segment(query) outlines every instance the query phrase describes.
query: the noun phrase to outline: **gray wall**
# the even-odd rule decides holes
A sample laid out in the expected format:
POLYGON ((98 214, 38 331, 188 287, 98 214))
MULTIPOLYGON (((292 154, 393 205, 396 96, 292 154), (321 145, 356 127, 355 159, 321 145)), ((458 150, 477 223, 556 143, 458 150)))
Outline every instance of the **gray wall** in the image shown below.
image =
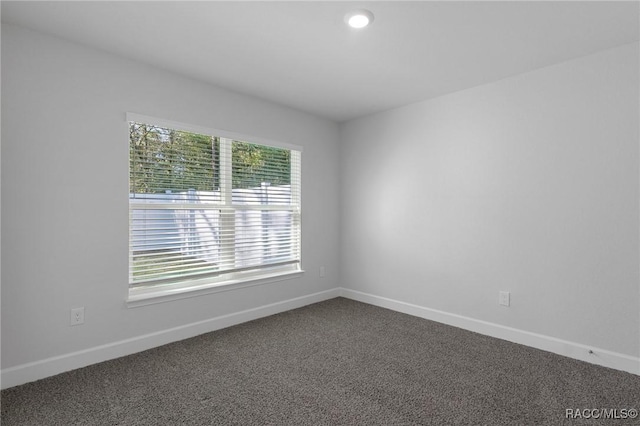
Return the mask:
POLYGON ((342 286, 354 290, 637 357, 639 353, 639 220, 638 42, 465 91, 338 125, 297 111, 207 85, 111 55, 14 26, 2 25, 2 370, 188 325, 342 286), (127 309, 128 151, 125 111, 303 145, 303 261, 306 272, 302 278, 154 305, 127 309), (69 308, 86 306, 86 325, 69 328, 69 308), (512 291, 512 307, 504 308, 497 305, 498 290, 512 291), (327 277, 320 280, 317 271, 326 264, 327 277))
POLYGON ((164 330, 337 287, 338 259, 338 126, 332 122, 246 96, 239 95, 146 66, 14 26, 2 24, 2 369, 164 330), (211 128, 215 128, 303 146, 303 266, 307 271, 302 278, 149 306, 126 308, 128 279, 128 131, 124 116, 127 111, 211 128), (69 309, 80 306, 86 307, 86 324, 76 327, 69 327, 69 309), (318 278, 319 266, 326 265, 326 278, 318 278))
POLYGON ((442 97, 349 122, 341 126, 341 281, 344 287, 370 294, 637 357, 639 353, 639 133, 638 42, 442 97), (498 305, 498 290, 511 291, 512 305, 509 309, 498 305))

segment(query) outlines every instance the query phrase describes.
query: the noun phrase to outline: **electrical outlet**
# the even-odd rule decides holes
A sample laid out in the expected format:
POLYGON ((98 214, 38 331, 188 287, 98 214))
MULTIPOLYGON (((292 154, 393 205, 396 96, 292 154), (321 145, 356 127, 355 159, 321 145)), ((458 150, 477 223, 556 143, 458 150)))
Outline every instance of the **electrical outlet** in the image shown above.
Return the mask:
POLYGON ((320 278, 324 278, 325 276, 326 271, 325 270, 325 266, 320 266, 319 271, 319 276, 320 278))
POLYGON ((85 312, 84 307, 79 307, 81 308, 77 308, 71 309, 70 314, 70 326, 73 326, 80 325, 84 323, 84 318, 85 312))
POLYGON ((504 291, 500 291, 499 294, 499 304, 506 307, 510 306, 510 292, 504 291))

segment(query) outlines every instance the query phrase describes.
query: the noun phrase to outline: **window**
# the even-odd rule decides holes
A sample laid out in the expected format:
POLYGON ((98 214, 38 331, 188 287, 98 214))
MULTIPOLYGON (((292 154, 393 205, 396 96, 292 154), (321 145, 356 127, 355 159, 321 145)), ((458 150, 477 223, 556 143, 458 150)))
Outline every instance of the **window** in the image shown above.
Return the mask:
POLYGON ((129 274, 130 296, 150 294, 162 295, 171 292, 191 290, 299 272, 301 268, 300 229, 300 173, 301 151, 273 144, 255 143, 224 136, 222 132, 198 129, 173 123, 150 124, 151 119, 129 114, 129 274))

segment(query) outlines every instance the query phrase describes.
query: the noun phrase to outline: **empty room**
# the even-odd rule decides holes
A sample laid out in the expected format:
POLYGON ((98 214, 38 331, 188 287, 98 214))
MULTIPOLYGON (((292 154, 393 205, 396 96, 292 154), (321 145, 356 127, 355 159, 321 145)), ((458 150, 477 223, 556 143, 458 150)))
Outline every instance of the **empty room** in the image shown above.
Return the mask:
POLYGON ((162 1, 76 2, 1 1, 1 424, 6 425, 474 425, 639 424, 640 392, 640 1, 501 2, 415 1, 326 2, 162 1))

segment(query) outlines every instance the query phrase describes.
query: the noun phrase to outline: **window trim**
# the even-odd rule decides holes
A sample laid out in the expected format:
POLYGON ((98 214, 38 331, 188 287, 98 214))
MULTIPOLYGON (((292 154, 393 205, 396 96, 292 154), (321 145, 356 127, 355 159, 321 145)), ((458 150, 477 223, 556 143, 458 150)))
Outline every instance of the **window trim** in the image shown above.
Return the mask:
MULTIPOLYGON (((302 255, 302 247, 300 247, 300 259, 295 270, 292 264, 289 270, 287 265, 279 267, 274 267, 272 272, 267 269, 260 269, 243 272, 234 272, 213 277, 195 277, 168 284, 131 286, 128 282, 128 294, 125 305, 129 308, 165 302, 243 288, 297 278, 304 274, 302 255)), ((136 122, 181 131, 216 136, 222 138, 296 151, 302 154, 303 150, 301 146, 233 132, 177 122, 139 114, 127 112, 125 116, 125 123, 136 122)), ((300 187, 298 201, 301 206, 302 192, 300 187)), ((300 239, 302 234, 302 225, 300 225, 300 239)), ((301 186, 302 175, 299 180, 301 186)))
POLYGON ((260 285, 264 285, 297 278, 303 276, 305 271, 302 269, 293 271, 273 273, 269 275, 263 274, 258 277, 239 279, 226 280, 218 283, 212 282, 210 278, 204 278, 197 280, 191 280, 185 281, 161 288, 145 287, 129 288, 129 293, 126 302, 127 308, 132 308, 162 303, 189 298, 246 288, 260 285), (203 282, 200 284, 195 284, 199 281, 203 282))

